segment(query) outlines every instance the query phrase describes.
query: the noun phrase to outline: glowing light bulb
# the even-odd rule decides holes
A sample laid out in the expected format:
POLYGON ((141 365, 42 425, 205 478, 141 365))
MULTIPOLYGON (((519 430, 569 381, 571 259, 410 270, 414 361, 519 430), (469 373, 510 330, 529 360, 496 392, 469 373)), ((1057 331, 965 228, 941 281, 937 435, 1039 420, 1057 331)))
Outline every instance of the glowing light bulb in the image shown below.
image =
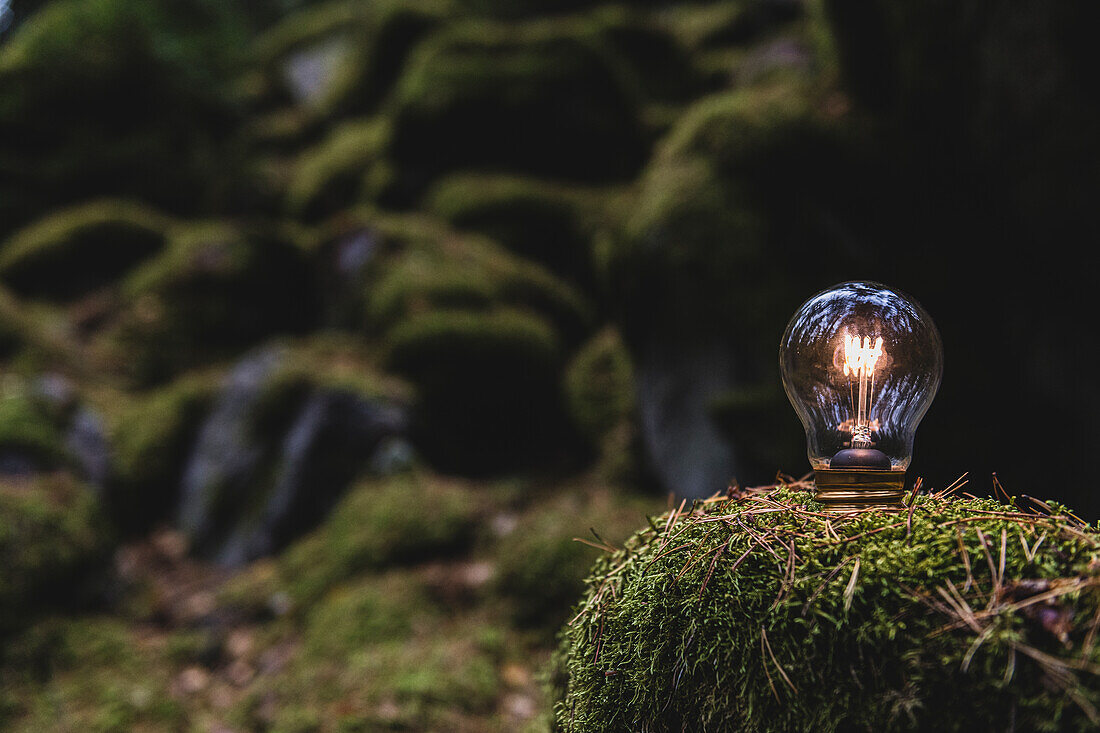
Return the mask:
POLYGON ((900 506, 906 469, 911 461, 916 428, 932 402, 942 376, 942 346, 937 330, 925 310, 911 298, 874 282, 847 282, 824 291, 807 300, 792 317, 780 345, 780 365, 784 387, 806 431, 808 456, 815 471, 818 496, 830 509, 845 511, 868 506, 887 507, 900 506))

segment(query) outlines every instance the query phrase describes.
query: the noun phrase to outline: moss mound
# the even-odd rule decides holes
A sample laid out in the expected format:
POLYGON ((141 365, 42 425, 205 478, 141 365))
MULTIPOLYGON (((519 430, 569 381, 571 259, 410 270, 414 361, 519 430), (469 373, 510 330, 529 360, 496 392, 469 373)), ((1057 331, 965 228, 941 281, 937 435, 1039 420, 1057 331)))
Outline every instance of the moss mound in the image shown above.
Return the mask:
POLYGON ((0 632, 4 632, 27 621, 44 606, 60 600, 72 605, 81 595, 73 591, 87 578, 87 573, 106 558, 107 533, 95 498, 90 489, 68 474, 58 473, 30 479, 0 478, 0 556, 5 559, 0 565, 0 632))
POLYGON ((919 496, 908 512, 823 515, 808 492, 782 486, 768 492, 740 492, 738 497, 716 498, 661 518, 597 562, 574 621, 562 632, 556 712, 559 731, 800 730, 1092 730, 1100 719, 1100 651, 1095 644, 1100 598, 1100 534, 1056 505, 1040 516, 989 500, 919 496))
POLYGON ((291 212, 310 221, 332 214, 349 205, 370 199, 385 187, 388 175, 383 155, 390 136, 390 126, 385 118, 374 118, 364 121, 347 122, 338 127, 324 140, 300 156, 287 192, 287 206, 291 212))
POLYGON ((165 245, 167 221, 156 212, 140 204, 124 201, 98 201, 59 211, 25 228, 14 235, 0 248, 0 276, 18 295, 63 300, 82 295, 112 282, 139 262, 160 250, 165 245))
POLYGON ((121 372, 147 384, 165 380, 183 370, 235 355, 265 336, 298 331, 311 324, 317 313, 316 297, 302 273, 307 269, 304 253, 278 233, 246 229, 227 224, 213 223, 180 227, 162 253, 134 270, 120 285, 121 304, 104 331, 104 356, 121 372))
POLYGON ((475 168, 581 180, 615 180, 633 175, 645 157, 646 146, 638 119, 638 100, 608 51, 574 34, 571 27, 542 22, 513 26, 474 21, 452 25, 425 40, 415 49, 395 90, 393 157, 413 191, 444 171, 475 168))

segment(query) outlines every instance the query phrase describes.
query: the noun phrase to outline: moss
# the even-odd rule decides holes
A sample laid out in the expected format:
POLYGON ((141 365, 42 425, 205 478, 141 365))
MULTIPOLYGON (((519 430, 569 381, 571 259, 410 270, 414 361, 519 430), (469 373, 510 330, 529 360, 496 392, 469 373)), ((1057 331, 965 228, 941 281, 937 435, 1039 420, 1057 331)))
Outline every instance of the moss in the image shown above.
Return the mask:
POLYGON ((212 403, 217 384, 209 375, 187 376, 142 396, 129 405, 116 416, 112 430, 113 474, 106 497, 109 513, 124 532, 143 531, 157 521, 165 519, 177 500, 178 481, 194 443, 202 420, 212 403))
POLYGON ((588 543, 618 545, 633 533, 639 521, 657 508, 658 502, 610 493, 605 490, 591 490, 583 492, 567 492, 546 501, 536 502, 525 509, 515 526, 493 549, 498 563, 494 590, 507 601, 512 618, 517 625, 551 634, 568 619, 569 610, 584 587, 584 579, 599 552, 588 543))
POLYGON ((77 619, 48 618, 38 622, 5 647, 0 688, 0 719, 7 730, 22 732, 62 729, 114 733, 136 730, 176 730, 185 728, 187 719, 184 706, 167 694, 172 667, 165 661, 162 641, 126 626, 124 622, 111 618, 91 616, 77 619))
POLYGON ((283 67, 294 55, 332 42, 342 43, 328 79, 315 98, 307 101, 316 116, 321 117, 371 112, 390 90, 409 52, 417 41, 449 15, 451 8, 450 0, 434 0, 412 4, 392 0, 369 3, 349 2, 338 0, 301 9, 289 15, 257 39, 253 52, 273 84, 282 86, 274 79, 283 73, 283 67))
POLYGON ((481 233, 502 244, 516 254, 543 264, 560 276, 586 285, 591 282, 590 239, 601 218, 601 206, 610 193, 602 189, 561 185, 556 183, 521 177, 473 173, 458 173, 442 179, 429 191, 424 205, 427 210, 445 219, 457 228, 481 233))
POLYGON ((577 352, 565 373, 565 389, 571 415, 580 429, 590 440, 597 443, 622 422, 631 418, 634 407, 634 391, 633 370, 630 357, 617 333, 611 329, 604 329, 577 352))
POLYGON ((58 421, 41 402, 21 389, 0 396, 0 455, 9 460, 17 461, 19 465, 10 466, 8 470, 22 471, 45 470, 59 467, 65 464, 67 458, 62 431, 58 421))
POLYGON ((871 512, 824 520, 808 493, 781 487, 773 492, 708 502, 670 518, 660 518, 595 564, 576 622, 562 631, 556 712, 558 730, 588 730, 958 730, 1020 727, 1031 730, 1087 730, 1095 726, 1097 652, 1088 630, 1100 604, 1096 566, 1100 536, 1053 506, 1057 518, 1025 514, 990 500, 918 497, 909 521, 906 513, 871 512))
POLYGON ((353 203, 358 203, 385 187, 387 173, 384 152, 390 137, 390 123, 384 118, 373 118, 365 121, 347 122, 338 127, 322 142, 301 154, 297 162, 287 194, 287 206, 291 212, 308 220, 314 220, 333 213, 353 203))
POLYGON ((108 537, 96 499, 90 489, 63 472, 27 479, 4 478, 0 483, 0 557, 5 558, 0 568, 0 630, 5 632, 24 624, 45 606, 56 603, 76 604, 83 598, 79 591, 88 574, 105 560, 108 537))
POLYGON ((101 343, 111 366, 145 384, 161 381, 189 367, 206 364, 233 355, 266 336, 297 331, 309 325, 316 316, 316 296, 309 288, 309 279, 302 276, 306 263, 301 250, 277 233, 244 230, 224 224, 194 225, 177 231, 165 251, 130 274, 121 285, 122 308, 110 319, 101 343))
POLYGON ((553 328, 541 317, 513 309, 495 309, 482 312, 443 310, 409 318, 389 332, 390 367, 409 378, 420 390, 418 444, 432 463, 453 470, 478 471, 497 470, 544 461, 559 451, 567 428, 558 397, 562 353, 561 342, 553 328))
POLYGON ((477 501, 466 485, 420 472, 416 472, 383 479, 367 479, 350 489, 322 526, 287 549, 280 560, 279 573, 293 601, 305 607, 334 585, 364 570, 404 564, 452 552, 471 542, 476 521, 477 501))
POLYGON ((0 276, 19 295, 61 300, 73 298, 110 284, 142 260, 155 254, 165 245, 168 221, 158 213, 140 204, 126 201, 97 201, 56 212, 16 233, 0 247, 0 276))
POLYGON ((497 669, 499 644, 489 631, 491 619, 459 615, 434 603, 413 577, 394 574, 367 578, 339 587, 320 600, 303 625, 300 651, 289 664, 243 705, 237 716, 242 727, 286 730, 347 731, 397 729, 438 730, 479 730, 485 723, 476 719, 492 712, 500 685, 497 669), (264 698, 263 713, 258 705, 261 694, 264 698))
POLYGON ((135 4, 126 0, 63 0, 51 3, 26 24, 22 24, 0 50, 0 85, 6 90, 0 106, 0 125, 7 140, 19 140, 19 146, 6 146, 3 156, 4 181, 0 189, 0 223, 5 231, 39 217, 51 207, 101 196, 133 197, 177 212, 193 210, 204 194, 235 175, 235 160, 226 135, 237 114, 220 83, 241 43, 240 26, 224 3, 176 3, 159 0, 135 4))
POLYGON ((405 187, 416 192, 443 171, 477 168, 581 180, 616 180, 633 175, 647 151, 638 119, 638 102, 607 51, 574 36, 572 28, 547 22, 516 26, 474 21, 454 24, 425 40, 413 53, 395 91, 393 159, 406 178, 405 187))

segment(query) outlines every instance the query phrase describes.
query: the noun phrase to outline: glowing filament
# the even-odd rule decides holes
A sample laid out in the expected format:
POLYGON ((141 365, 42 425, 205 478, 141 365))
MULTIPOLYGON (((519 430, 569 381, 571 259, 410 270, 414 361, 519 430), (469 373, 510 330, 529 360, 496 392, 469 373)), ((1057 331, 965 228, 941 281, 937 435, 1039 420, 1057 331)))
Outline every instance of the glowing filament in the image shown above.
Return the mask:
POLYGON ((877 362, 883 355, 882 345, 883 339, 879 336, 872 345, 870 337, 863 337, 845 335, 843 374, 847 377, 854 375, 859 379, 858 401, 854 408, 856 414, 852 432, 852 447, 867 447, 871 445, 871 430, 869 416, 871 399, 874 386, 874 372, 877 362))

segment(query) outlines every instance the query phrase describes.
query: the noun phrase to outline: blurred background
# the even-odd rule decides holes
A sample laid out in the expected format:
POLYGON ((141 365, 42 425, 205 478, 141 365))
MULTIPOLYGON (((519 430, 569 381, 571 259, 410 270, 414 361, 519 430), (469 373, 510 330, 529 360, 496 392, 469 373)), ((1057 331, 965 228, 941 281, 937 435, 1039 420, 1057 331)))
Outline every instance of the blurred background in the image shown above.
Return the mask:
POLYGON ((808 472, 803 432, 780 387, 776 352, 785 323, 805 298, 842 280, 875 279, 914 295, 936 319, 946 349, 943 388, 919 431, 909 476, 941 488, 968 470, 972 493, 989 494, 994 471, 1009 491, 1061 500, 1091 521, 1100 515, 1100 497, 1083 475, 1099 443, 1094 281, 1100 145, 1094 35, 1100 4, 1035 0, 620 0, 0 0, 0 727, 22 731, 546 731, 540 673, 597 549, 621 541, 669 503, 808 472))

